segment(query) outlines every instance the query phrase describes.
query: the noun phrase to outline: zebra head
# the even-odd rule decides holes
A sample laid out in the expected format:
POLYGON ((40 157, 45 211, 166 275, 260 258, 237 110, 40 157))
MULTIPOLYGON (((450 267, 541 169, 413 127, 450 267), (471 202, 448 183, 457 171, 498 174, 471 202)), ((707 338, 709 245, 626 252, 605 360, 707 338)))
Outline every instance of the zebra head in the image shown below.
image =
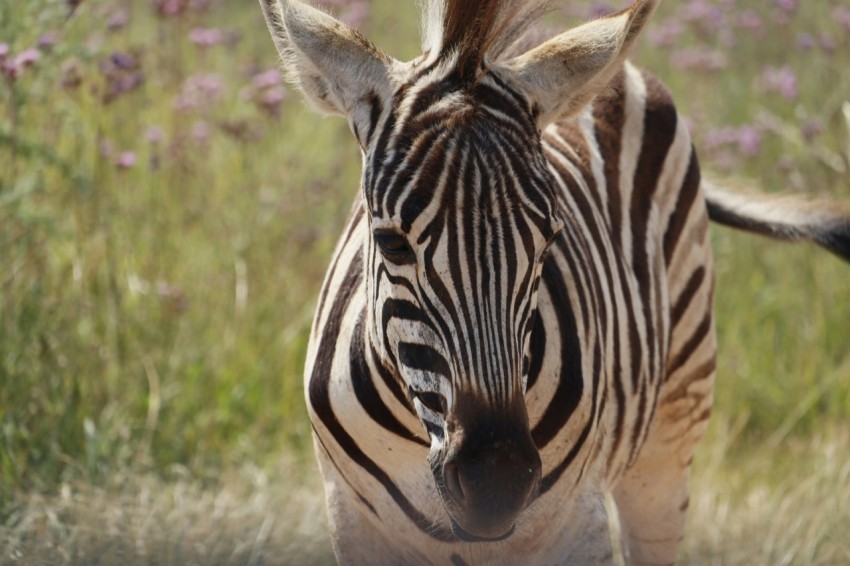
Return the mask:
POLYGON ((656 5, 656 0, 637 0, 630 9, 568 31, 523 54, 507 57, 508 49, 541 11, 542 1, 532 10, 520 10, 522 0, 430 0, 425 7, 424 55, 406 64, 390 58, 353 30, 324 13, 294 0, 260 0, 289 77, 319 110, 345 116, 361 148, 363 160, 362 186, 369 230, 364 252, 369 336, 381 362, 404 382, 417 415, 431 439, 429 463, 456 536, 469 540, 493 540, 509 535, 520 513, 535 497, 541 480, 541 459, 532 439, 524 398, 538 290, 546 252, 568 220, 558 205, 557 186, 542 151, 541 132, 549 123, 569 117, 595 96, 619 70, 637 34, 656 5))

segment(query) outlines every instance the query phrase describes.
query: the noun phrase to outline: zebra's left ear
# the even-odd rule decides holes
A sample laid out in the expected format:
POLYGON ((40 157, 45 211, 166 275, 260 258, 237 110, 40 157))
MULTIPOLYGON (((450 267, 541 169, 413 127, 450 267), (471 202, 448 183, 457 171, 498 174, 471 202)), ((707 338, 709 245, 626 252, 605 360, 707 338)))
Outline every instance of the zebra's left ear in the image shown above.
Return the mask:
POLYGON ((520 56, 503 63, 502 67, 512 76, 513 82, 531 98, 538 108, 538 123, 542 129, 550 123, 568 117, 580 109, 605 87, 622 66, 640 33, 660 0, 636 0, 629 9, 590 22, 559 35, 520 56))
POLYGON ((301 90, 312 106, 321 112, 348 117, 355 134, 363 146, 367 141, 361 137, 369 134, 369 125, 376 97, 381 100, 390 87, 388 71, 393 60, 357 32, 331 16, 298 0, 259 0, 268 26, 280 56, 288 80, 301 90))

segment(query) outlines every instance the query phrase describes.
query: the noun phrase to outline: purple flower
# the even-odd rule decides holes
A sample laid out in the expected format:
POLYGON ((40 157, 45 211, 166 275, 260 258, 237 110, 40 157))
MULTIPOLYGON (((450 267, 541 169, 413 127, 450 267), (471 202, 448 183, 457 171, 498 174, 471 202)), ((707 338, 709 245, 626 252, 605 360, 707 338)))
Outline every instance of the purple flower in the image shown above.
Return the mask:
POLYGON ((678 69, 689 70, 716 71, 727 67, 728 63, 728 59, 725 53, 715 50, 707 50, 700 48, 691 48, 675 52, 671 56, 671 64, 678 69))
POLYGON ((192 29, 189 33, 189 38, 192 43, 203 48, 208 48, 221 43, 224 38, 224 34, 218 28, 203 28, 199 27, 192 29))
POLYGON ((650 30, 649 38, 652 43, 659 47, 667 47, 672 46, 675 42, 684 32, 684 27, 678 19, 674 18, 667 18, 660 25, 650 30))
POLYGON ((0 51, 0 70, 7 80, 13 81, 17 80, 26 69, 33 66, 40 58, 40 53, 35 49, 31 48, 17 54, 16 56, 12 57, 6 44, 2 44, 2 51, 0 51))
POLYGON ((739 15, 739 19, 737 23, 739 27, 759 35, 763 34, 765 30, 765 27, 761 16, 757 13, 751 10, 746 10, 739 15))
POLYGON ((27 68, 32 66, 40 59, 40 55, 39 51, 33 48, 30 48, 18 54, 15 58, 15 63, 22 68, 27 68))
POLYGON ((130 54, 123 52, 113 52, 110 57, 110 60, 113 65, 119 69, 130 70, 137 68, 138 66, 137 60, 130 54))
POLYGON ((275 116, 278 115, 281 103, 286 99, 286 92, 282 87, 278 86, 265 90, 259 97, 257 101, 260 108, 275 116))
POLYGON ((139 69, 139 61, 133 56, 124 52, 113 52, 108 58, 101 61, 99 65, 99 71, 107 80, 106 91, 103 98, 104 102, 108 104, 124 94, 131 92, 143 84, 145 77, 144 73, 139 69))
POLYGON ((117 157, 115 161, 115 165, 120 169, 128 169, 134 167, 136 163, 136 156, 135 152, 131 151, 122 151, 117 157))
POLYGON ((823 123, 818 118, 813 118, 811 119, 806 119, 801 126, 801 132, 803 136, 807 141, 811 141, 821 134, 824 129, 823 123))
POLYGON ((826 52, 830 54, 834 52, 837 47, 837 43, 833 36, 826 32, 822 32, 819 37, 819 41, 821 49, 826 52))
POLYGON ((715 32, 723 27, 724 16, 723 12, 720 8, 706 0, 691 0, 679 9, 679 17, 685 22, 699 26, 706 31, 715 32))
POLYGON ((609 3, 599 0, 597 0, 588 10, 588 17, 594 19, 604 17, 616 11, 609 3))
POLYGON ((797 38, 797 45, 800 49, 809 50, 813 48, 815 44, 814 38, 810 34, 806 33, 800 33, 797 38))
POLYGON ((776 0, 776 3, 779 8, 787 12, 791 12, 795 11, 798 7, 798 0, 776 0))
POLYGON ((161 143, 165 136, 165 132, 160 126, 156 125, 151 125, 145 130, 144 137, 150 144, 155 145, 161 143))
POLYGON ((186 11, 188 4, 187 0, 153 0, 154 8, 157 14, 162 17, 173 17, 181 14, 186 11))
POLYGON ((833 9, 832 14, 832 19, 847 31, 850 32, 850 8, 843 6, 838 6, 833 9))
POLYGON ((261 89, 273 87, 280 85, 282 81, 282 74, 276 69, 273 69, 264 71, 254 74, 252 78, 252 85, 257 89, 261 89))
POLYGON ((129 23, 130 17, 129 12, 125 9, 120 8, 110 14, 107 19, 107 28, 111 31, 117 31, 125 27, 129 23))
POLYGON ((243 89, 240 94, 241 98, 254 102, 260 110, 268 113, 273 116, 278 116, 280 106, 287 97, 287 92, 282 86, 282 77, 280 72, 275 69, 255 73, 252 77, 250 85, 243 89))
POLYGON ((203 120, 199 120, 192 125, 191 132, 191 137, 196 144, 203 147, 207 144, 212 133, 212 128, 209 123, 203 120))
POLYGON ((761 80, 764 87, 767 91, 778 93, 786 99, 790 101, 795 100, 798 95, 798 84, 796 75, 792 69, 787 65, 780 68, 770 66, 766 67, 761 76, 761 80))
POLYGON ((725 145, 736 143, 739 137, 737 129, 733 126, 725 126, 718 128, 712 128, 707 131, 705 135, 704 141, 706 148, 710 151, 716 150, 725 145))
POLYGON ((184 110, 188 111, 202 109, 210 106, 220 98, 224 89, 224 84, 218 74, 200 74, 188 77, 184 83, 174 102, 175 108, 179 110, 184 110))
POLYGON ((361 26, 368 18, 370 11, 369 5, 364 0, 360 0, 351 2, 347 10, 340 15, 340 20, 348 25, 356 28, 361 26))
POLYGON ((60 33, 56 30, 51 30, 44 33, 37 41, 37 47, 41 50, 45 52, 51 51, 54 46, 60 41, 61 37, 60 33))
POLYGON ((762 140, 762 134, 756 127, 749 125, 743 125, 737 131, 737 141, 738 147, 742 154, 749 156, 754 156, 758 154, 761 148, 762 140))

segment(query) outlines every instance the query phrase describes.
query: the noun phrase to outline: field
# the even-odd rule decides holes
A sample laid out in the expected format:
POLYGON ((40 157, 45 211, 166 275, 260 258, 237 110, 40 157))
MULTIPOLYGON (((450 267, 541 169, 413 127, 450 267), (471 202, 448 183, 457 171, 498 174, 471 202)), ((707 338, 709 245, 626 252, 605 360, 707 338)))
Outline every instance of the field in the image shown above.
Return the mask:
MULTIPOLYGON (((0 564, 230 564, 333 563, 300 384, 307 334, 324 270, 359 182, 359 151, 343 120, 316 117, 276 73, 276 57, 257 3, 216 0, 0 0, 0 564)), ((680 562, 688 564, 850 564, 850 266, 813 247, 785 245, 715 227, 719 356, 715 411, 709 433, 696 459, 689 529, 680 562)), ((850 201, 850 2, 846 0, 665 0, 634 59, 667 82, 690 126, 707 175, 747 186, 850 201)), ((396 0, 328 0, 329 7, 399 59, 418 54, 416 3, 396 0)), ((542 27, 561 28, 629 2, 558 1, 542 27)))

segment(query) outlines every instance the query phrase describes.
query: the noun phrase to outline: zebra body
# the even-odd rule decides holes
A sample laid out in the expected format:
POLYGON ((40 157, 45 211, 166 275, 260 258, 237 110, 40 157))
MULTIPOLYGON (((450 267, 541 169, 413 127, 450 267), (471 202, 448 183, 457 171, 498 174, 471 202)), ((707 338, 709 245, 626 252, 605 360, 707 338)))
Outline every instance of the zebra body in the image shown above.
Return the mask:
MULTIPOLYGON (((448 563, 454 555, 471 561, 516 563, 519 558, 536 557, 542 564, 582 559, 604 559, 611 552, 604 496, 634 460, 649 431, 657 402, 661 401, 660 415, 675 414, 665 429, 676 441, 665 447, 685 466, 708 418, 713 377, 714 339, 710 306, 711 276, 705 207, 699 189, 699 173, 686 128, 677 119, 669 96, 656 79, 629 66, 615 80, 623 85, 572 120, 548 127, 543 144, 560 186, 562 207, 584 224, 558 238, 545 263, 539 297, 540 326, 533 332, 532 357, 534 361, 526 397, 529 421, 543 460, 542 493, 518 523, 510 544, 484 545, 457 541, 452 534, 427 462, 429 440, 397 379, 383 365, 365 330, 368 302, 366 288, 367 218, 362 197, 358 196, 323 288, 307 358, 305 385, 328 494, 331 513, 341 557, 355 551, 364 562, 384 555, 389 563, 448 563), (691 365, 677 368, 674 381, 668 381, 668 365, 684 355, 691 365), (634 182, 641 153, 652 174, 634 182), (623 163, 623 175, 604 169, 611 163, 623 163), (611 217, 630 217, 632 222, 613 227, 611 217), (638 258, 629 249, 654 250, 650 256, 638 258), (650 205, 641 204, 634 215, 631 201, 644 197, 650 205), (642 274, 663 273, 651 279, 636 272, 635 263, 642 263, 642 274), (629 184, 631 199, 624 199, 621 183, 629 184), (364 503, 358 494, 383 494, 364 503), (646 134, 645 126, 659 129, 656 136, 646 134), (643 297, 652 297, 650 310, 645 310, 643 297), (614 443, 613 430, 624 440, 614 443)), ((659 486, 659 492, 680 507, 687 503, 687 490, 676 484, 659 486)))
POLYGON ((708 234, 707 202, 726 223, 787 238, 810 238, 847 257, 850 216, 814 210, 777 231, 776 215, 754 211, 718 192, 706 194, 688 132, 660 81, 624 61, 630 47, 657 2, 638 0, 630 10, 590 23, 511 59, 497 56, 543 4, 521 11, 521 0, 482 0, 476 8, 459 0, 432 0, 425 13, 438 24, 427 27, 424 56, 401 65, 331 18, 295 1, 260 0, 290 77, 320 109, 346 115, 363 152, 364 178, 322 289, 307 354, 305 388, 325 488, 335 551, 341 563, 611 563, 613 555, 605 497, 612 492, 631 563, 671 563, 683 535, 691 460, 710 413, 716 349, 712 309, 713 265, 708 234))

